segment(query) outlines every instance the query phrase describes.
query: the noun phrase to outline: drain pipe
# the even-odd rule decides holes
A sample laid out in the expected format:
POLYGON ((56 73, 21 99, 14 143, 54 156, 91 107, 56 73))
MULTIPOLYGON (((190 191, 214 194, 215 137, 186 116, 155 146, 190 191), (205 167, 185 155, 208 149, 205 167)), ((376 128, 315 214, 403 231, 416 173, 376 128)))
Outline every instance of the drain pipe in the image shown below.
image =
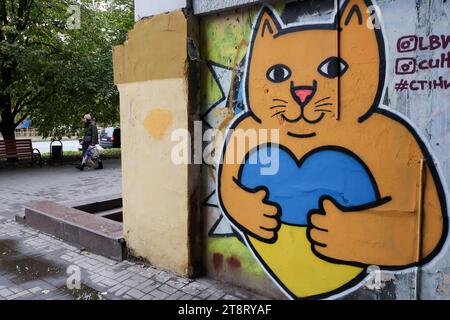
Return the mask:
MULTIPOLYGON (((422 259, 423 243, 422 239, 423 229, 423 200, 424 196, 425 174, 425 160, 420 158, 419 163, 419 188, 417 206, 418 219, 416 236, 417 240, 416 263, 418 264, 422 259)), ((416 269, 415 286, 415 300, 420 300, 421 282, 421 267, 417 265, 416 269)))

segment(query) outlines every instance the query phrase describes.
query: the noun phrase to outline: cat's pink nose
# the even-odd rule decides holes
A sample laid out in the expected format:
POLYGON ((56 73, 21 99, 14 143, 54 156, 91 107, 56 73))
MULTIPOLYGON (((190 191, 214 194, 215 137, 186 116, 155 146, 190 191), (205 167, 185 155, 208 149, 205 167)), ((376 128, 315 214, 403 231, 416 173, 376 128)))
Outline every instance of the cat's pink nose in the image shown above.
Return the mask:
POLYGON ((306 102, 312 96, 314 91, 311 89, 300 89, 298 90, 294 90, 295 94, 301 102, 302 104, 306 102))
POLYGON ((317 88, 317 82, 315 79, 312 86, 294 86, 294 82, 291 82, 291 94, 292 96, 299 105, 303 108, 309 103, 314 96, 316 92, 317 88))

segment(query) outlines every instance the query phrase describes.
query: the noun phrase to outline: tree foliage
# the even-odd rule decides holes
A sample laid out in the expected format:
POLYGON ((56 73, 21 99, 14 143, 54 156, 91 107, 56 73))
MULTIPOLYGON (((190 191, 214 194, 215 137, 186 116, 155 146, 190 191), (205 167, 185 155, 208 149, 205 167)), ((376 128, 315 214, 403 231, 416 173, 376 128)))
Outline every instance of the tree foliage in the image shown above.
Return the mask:
POLYGON ((1 116, 0 131, 5 139, 14 138, 14 129, 26 118, 30 118, 43 136, 60 137, 76 133, 83 114, 90 113, 97 122, 113 124, 119 120, 118 93, 113 83, 112 46, 125 42, 127 32, 133 25, 133 0, 0 0, 0 112, 1 116), (77 28, 78 8, 81 28, 77 28))

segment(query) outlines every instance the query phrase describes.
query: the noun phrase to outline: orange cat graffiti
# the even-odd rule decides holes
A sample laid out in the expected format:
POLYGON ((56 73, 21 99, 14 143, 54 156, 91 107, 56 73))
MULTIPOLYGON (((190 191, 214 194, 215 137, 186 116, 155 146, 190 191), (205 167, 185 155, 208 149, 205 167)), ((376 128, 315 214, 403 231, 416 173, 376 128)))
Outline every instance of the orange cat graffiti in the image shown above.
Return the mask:
MULTIPOLYGON (((352 0, 344 2, 334 23, 285 27, 271 9, 264 6, 255 23, 247 59, 245 93, 247 111, 232 123, 230 129, 279 129, 279 142, 258 145, 248 140, 245 144, 246 156, 229 162, 226 155, 238 148, 236 142, 224 145, 223 164, 218 167, 219 185, 219 203, 225 215, 243 234, 248 245, 265 269, 285 292, 294 298, 328 297, 352 287, 361 281, 368 266, 377 265, 384 269, 397 270, 429 262, 441 249, 445 241, 448 227, 445 195, 439 175, 429 151, 412 126, 401 117, 379 106, 385 84, 386 54, 382 30, 368 27, 370 1, 352 0), (248 164, 249 155, 261 152, 280 152, 280 170, 275 176, 258 175, 259 164, 248 164)), ((231 133, 228 142, 239 139, 235 133, 231 133)))

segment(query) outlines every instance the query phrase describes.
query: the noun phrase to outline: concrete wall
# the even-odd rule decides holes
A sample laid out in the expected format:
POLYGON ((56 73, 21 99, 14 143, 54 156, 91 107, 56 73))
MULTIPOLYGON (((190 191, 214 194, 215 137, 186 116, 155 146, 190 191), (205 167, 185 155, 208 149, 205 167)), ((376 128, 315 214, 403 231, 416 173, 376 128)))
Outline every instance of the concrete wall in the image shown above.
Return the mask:
POLYGON ((211 13, 219 11, 234 9, 242 6, 254 4, 260 2, 264 2, 260 0, 218 0, 220 1, 212 0, 194 0, 193 3, 194 14, 204 14, 211 13))
POLYGON ((190 266, 188 229, 189 211, 189 197, 188 166, 175 165, 171 159, 171 131, 175 128, 188 129, 188 86, 186 40, 188 33, 188 21, 180 10, 167 14, 162 14, 137 23, 130 33, 127 44, 114 48, 115 79, 120 92, 122 143, 123 158, 122 162, 124 210, 124 235, 132 255, 143 258, 157 266, 172 270, 183 275, 188 275, 190 266))
MULTIPOLYGON (((268 1, 270 0, 193 0, 189 1, 183 0, 175 0, 153 1, 151 3, 147 0, 135 0, 135 20, 137 21, 150 16, 175 10, 182 9, 192 6, 193 14, 200 15, 209 14, 220 11, 233 9, 258 3, 270 3, 277 2, 277 0, 268 1)), ((289 0, 285 2, 291 2, 297 0, 289 0)))
MULTIPOLYGON (((193 0, 193 10, 199 15, 200 41, 191 41, 189 26, 181 12, 158 16, 137 24, 126 45, 115 49, 115 73, 121 96, 124 161, 125 228, 127 241, 134 254, 160 266, 185 274, 191 272, 193 250, 201 253, 208 275, 277 298, 396 299, 450 299, 450 281, 448 243, 448 186, 450 182, 449 130, 450 72, 450 4, 444 1, 390 0, 360 0, 340 1, 340 36, 330 25, 338 11, 333 0, 313 1, 213 1, 193 0), (281 132, 282 168, 289 167, 285 176, 271 182, 258 175, 241 159, 236 163, 220 162, 220 155, 229 148, 218 135, 213 140, 214 160, 203 159, 201 186, 197 166, 175 166, 169 157, 173 145, 168 136, 177 128, 192 131, 194 115, 200 107, 204 131, 211 128, 227 136, 235 126, 247 129, 277 129, 281 132), (321 167, 312 178, 301 180, 298 166, 287 165, 295 159, 310 160, 311 155, 319 156, 321 167), (186 39, 192 52, 200 48, 201 83, 192 80, 195 72, 186 66, 186 39), (336 194, 318 194, 313 206, 304 207, 305 199, 297 189, 300 182, 305 190, 333 189, 336 194), (283 112, 268 114, 275 94, 284 101, 283 112), (203 191, 202 221, 191 214, 198 210, 192 200, 203 191), (342 76, 337 78, 329 61, 340 61, 342 76), (314 112, 310 105, 321 97, 330 100, 314 112), (302 26, 318 23, 329 26, 306 32, 302 26), (195 237, 203 225, 206 248, 195 237), (197 92, 202 96, 200 106, 191 103, 197 92), (324 150, 345 158, 342 162, 330 157, 324 150), (274 6, 261 10, 260 2, 269 2, 274 6), (291 208, 285 199, 298 202, 291 208), (236 181, 252 192, 245 193, 236 181), (274 216, 274 207, 282 216, 274 216), (233 171, 243 166, 241 174, 233 171)), ((138 18, 163 9, 157 4, 139 3, 138 18)), ((247 152, 254 152, 250 142, 247 152)))
MULTIPOLYGON (((300 298, 309 296, 348 299, 450 299, 449 256, 447 246, 448 216, 448 186, 450 182, 449 129, 450 68, 449 23, 450 5, 444 1, 387 0, 378 2, 378 15, 373 10, 366 11, 365 7, 370 1, 349 1, 361 7, 360 12, 364 25, 369 20, 383 26, 378 32, 370 33, 350 45, 362 60, 351 62, 347 73, 359 79, 352 85, 340 82, 340 115, 335 115, 324 135, 331 134, 313 146, 305 142, 306 149, 330 145, 344 146, 348 150, 352 150, 366 163, 383 195, 393 197, 386 207, 380 206, 375 211, 393 214, 401 212, 411 217, 411 227, 408 232, 400 222, 384 225, 379 239, 351 239, 345 235, 347 245, 341 245, 338 251, 355 252, 359 240, 374 243, 386 243, 385 249, 366 248, 374 253, 373 260, 360 263, 356 256, 351 257, 335 252, 335 258, 316 250, 314 255, 324 261, 332 261, 333 267, 352 265, 360 268, 360 275, 329 292, 320 294, 320 277, 312 284, 310 292, 296 291, 295 284, 316 276, 301 268, 302 261, 293 270, 291 265, 302 246, 295 247, 292 252, 282 241, 285 227, 275 243, 259 243, 248 230, 252 226, 239 224, 228 208, 247 208, 243 196, 232 196, 236 186, 226 186, 220 191, 220 167, 219 158, 203 168, 204 194, 203 211, 206 221, 206 234, 207 250, 205 259, 209 275, 227 281, 276 297, 300 298), (349 111, 359 105, 369 107, 375 100, 377 109, 391 120, 376 125, 380 133, 369 130, 355 134, 353 142, 347 143, 351 130, 348 126, 346 138, 339 138, 339 125, 345 123, 349 111), (385 257, 403 245, 410 253, 404 262, 380 261, 380 257, 385 257), (377 65, 387 72, 385 81, 377 69, 364 73, 364 66, 377 65), (389 152, 393 152, 392 162, 382 163, 389 152), (383 38, 385 43, 385 54, 377 49, 383 38), (396 225, 400 227, 387 242, 386 236, 394 230, 396 225), (358 96, 344 88, 357 88, 358 96), (429 243, 429 250, 423 247, 425 242, 429 243), (396 138, 395 132, 405 132, 396 138), (363 145, 372 145, 365 151, 363 145), (430 49, 430 34, 433 45, 430 49), (375 91, 380 90, 378 99, 375 91)), ((236 119, 245 115, 251 107, 245 99, 248 93, 243 85, 247 71, 245 58, 252 43, 251 34, 261 13, 259 5, 202 16, 200 20, 202 60, 206 62, 202 68, 202 115, 205 129, 214 128, 226 133, 229 128, 237 125, 236 119)), ((314 37, 308 41, 322 40, 320 44, 303 41, 299 38, 278 51, 269 45, 256 63, 263 64, 274 59, 279 63, 297 52, 297 65, 290 60, 290 67, 306 72, 308 65, 300 66, 330 49, 338 56, 338 45, 342 56, 352 58, 345 45, 353 41, 351 36, 341 38, 340 45, 327 39, 325 34, 314 37), (297 46, 305 48, 305 52, 315 52, 317 46, 323 46, 308 59, 300 49, 296 51, 297 46)), ((280 2, 273 7, 283 29, 295 25, 330 21, 336 14, 334 1, 280 2)), ((263 78, 253 78, 249 87, 265 88, 265 73, 263 78)), ((375 226, 367 221, 361 224, 366 237, 375 226)), ((277 29, 276 18, 268 21, 267 33, 277 29)), ((318 265, 312 270, 322 270, 321 279, 327 279, 327 271, 318 265)), ((215 153, 220 155, 223 145, 217 140, 215 153)), ((290 231, 291 243, 295 238, 296 231, 290 231)), ((228 1, 221 1, 217 8, 227 5, 228 1)), ((365 124, 379 121, 369 117, 365 124)), ((263 97, 259 101, 255 109, 264 103, 263 97)), ((339 88, 336 82, 327 88, 339 88)), ((254 210, 255 206, 249 206, 247 210, 254 210)))

